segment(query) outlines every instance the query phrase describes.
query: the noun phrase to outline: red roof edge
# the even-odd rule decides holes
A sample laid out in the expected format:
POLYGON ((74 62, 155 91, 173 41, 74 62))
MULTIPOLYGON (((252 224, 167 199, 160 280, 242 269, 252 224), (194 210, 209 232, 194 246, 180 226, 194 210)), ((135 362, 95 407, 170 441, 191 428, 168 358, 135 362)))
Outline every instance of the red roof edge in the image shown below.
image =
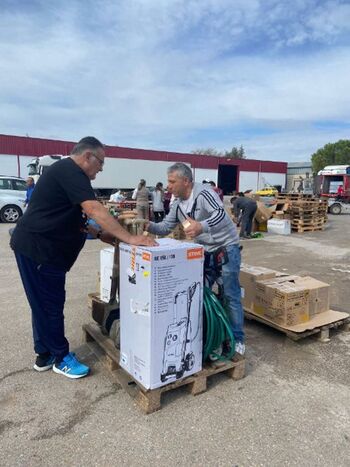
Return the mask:
MULTIPOLYGON (((217 169, 219 165, 237 165, 241 171, 248 171, 282 173, 287 173, 287 163, 285 162, 254 160, 255 159, 230 159, 187 153, 172 152, 156 150, 130 148, 105 145, 106 154, 108 157, 119 158, 162 161, 177 162, 184 162, 188 163, 194 168, 217 169)), ((68 155, 71 151, 76 143, 69 141, 35 138, 27 136, 20 136, 6 135, 0 134, 0 154, 17 155, 22 155, 34 157, 51 154, 57 154, 68 155)))

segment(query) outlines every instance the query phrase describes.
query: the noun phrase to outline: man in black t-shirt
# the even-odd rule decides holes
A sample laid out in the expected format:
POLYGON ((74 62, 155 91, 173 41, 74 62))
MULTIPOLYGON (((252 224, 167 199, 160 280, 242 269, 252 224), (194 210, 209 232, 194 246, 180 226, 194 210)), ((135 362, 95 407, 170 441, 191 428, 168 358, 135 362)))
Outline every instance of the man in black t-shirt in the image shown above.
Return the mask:
POLYGON ((53 368, 55 372, 71 378, 80 378, 89 374, 89 367, 79 362, 73 353, 69 352, 69 345, 64 333, 64 324, 65 282, 66 272, 70 270, 85 242, 87 216, 93 219, 103 228, 99 231, 95 231, 96 236, 107 243, 112 243, 115 238, 130 244, 152 246, 156 244, 152 239, 140 235, 134 236, 128 233, 107 211, 96 199, 90 182, 103 169, 105 154, 103 145, 94 137, 85 137, 75 146, 70 157, 60 160, 47 169, 37 183, 27 210, 18 222, 12 235, 10 244, 14 252, 26 294, 31 308, 34 348, 37 355, 34 370, 43 371, 53 368))

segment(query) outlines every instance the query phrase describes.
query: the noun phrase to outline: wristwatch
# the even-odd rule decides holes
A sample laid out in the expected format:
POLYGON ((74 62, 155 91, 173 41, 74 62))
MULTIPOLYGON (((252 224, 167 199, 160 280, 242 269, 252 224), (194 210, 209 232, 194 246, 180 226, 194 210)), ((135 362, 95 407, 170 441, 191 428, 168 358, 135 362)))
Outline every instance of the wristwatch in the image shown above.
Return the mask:
POLYGON ((99 239, 100 239, 100 238, 102 234, 102 230, 100 229, 99 229, 96 235, 96 238, 99 239))

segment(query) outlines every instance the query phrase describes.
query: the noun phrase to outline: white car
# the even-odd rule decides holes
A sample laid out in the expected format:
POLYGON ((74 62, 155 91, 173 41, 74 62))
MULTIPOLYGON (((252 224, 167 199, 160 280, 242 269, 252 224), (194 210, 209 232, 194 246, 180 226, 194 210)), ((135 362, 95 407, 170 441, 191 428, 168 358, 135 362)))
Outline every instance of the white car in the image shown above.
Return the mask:
POLYGON ((24 179, 17 177, 2 175, 0 175, 0 219, 2 222, 15 223, 22 215, 25 209, 24 205, 26 197, 26 191, 27 187, 24 179))

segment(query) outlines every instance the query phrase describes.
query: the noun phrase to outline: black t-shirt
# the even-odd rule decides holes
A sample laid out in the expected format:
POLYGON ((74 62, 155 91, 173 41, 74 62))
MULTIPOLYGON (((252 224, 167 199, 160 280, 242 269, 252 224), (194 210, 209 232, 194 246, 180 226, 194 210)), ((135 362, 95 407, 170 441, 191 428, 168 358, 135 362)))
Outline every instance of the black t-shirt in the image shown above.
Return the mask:
POLYGON ((74 263, 85 242, 86 236, 83 230, 87 219, 83 214, 80 203, 84 201, 96 199, 89 178, 77 164, 70 158, 66 158, 55 163, 39 178, 27 209, 18 222, 12 235, 10 244, 13 249, 41 264, 57 266, 68 271, 74 263))

